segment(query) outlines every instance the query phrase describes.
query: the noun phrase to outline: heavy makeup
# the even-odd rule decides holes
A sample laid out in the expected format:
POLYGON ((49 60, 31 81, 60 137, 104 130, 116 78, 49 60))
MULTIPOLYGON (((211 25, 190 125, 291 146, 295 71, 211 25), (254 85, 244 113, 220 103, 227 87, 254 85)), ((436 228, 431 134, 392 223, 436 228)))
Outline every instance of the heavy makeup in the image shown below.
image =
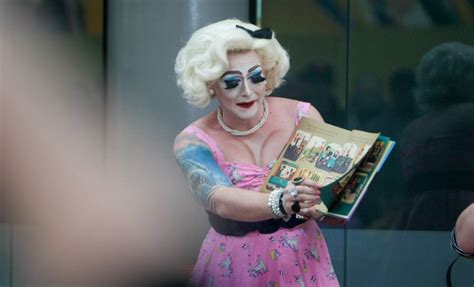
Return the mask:
POLYGON ((266 80, 259 56, 255 51, 244 51, 246 52, 228 53, 229 68, 211 87, 215 92, 217 98, 222 111, 223 119, 227 126, 231 127, 238 130, 246 130, 252 127, 259 122, 263 114, 263 100, 265 96, 266 88, 266 80))

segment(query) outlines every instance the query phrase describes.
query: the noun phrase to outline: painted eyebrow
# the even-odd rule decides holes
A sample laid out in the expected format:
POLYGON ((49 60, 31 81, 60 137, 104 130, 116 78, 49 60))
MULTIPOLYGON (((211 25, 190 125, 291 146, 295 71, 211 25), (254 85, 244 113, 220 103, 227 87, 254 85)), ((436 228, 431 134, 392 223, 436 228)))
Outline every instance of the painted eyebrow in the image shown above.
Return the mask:
MULTIPOLYGON (((239 71, 235 70, 236 71, 232 70, 230 71, 226 71, 221 77, 221 79, 225 76, 229 74, 237 74, 241 75, 243 74, 239 71)), ((248 74, 249 73, 260 67, 260 65, 256 65, 252 67, 248 70, 248 74)))
POLYGON ((248 70, 248 74, 249 73, 260 67, 260 65, 256 65, 252 67, 248 70))
POLYGON ((224 76, 228 75, 229 74, 237 74, 241 75, 243 74, 239 71, 226 71, 221 77, 221 79, 225 77, 224 76))

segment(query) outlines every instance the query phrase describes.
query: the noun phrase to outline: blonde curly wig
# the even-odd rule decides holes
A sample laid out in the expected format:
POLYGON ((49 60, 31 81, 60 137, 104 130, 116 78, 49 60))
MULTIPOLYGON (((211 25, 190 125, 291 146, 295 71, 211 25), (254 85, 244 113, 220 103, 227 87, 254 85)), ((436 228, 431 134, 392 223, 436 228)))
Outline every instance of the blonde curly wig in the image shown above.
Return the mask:
POLYGON ((265 39, 255 38, 251 36, 243 29, 236 28, 236 24, 253 31, 260 29, 259 27, 236 19, 229 19, 211 24, 195 31, 184 47, 178 53, 175 64, 175 71, 177 75, 177 83, 184 91, 183 96, 189 103, 198 107, 206 107, 213 96, 209 95, 208 89, 208 85, 219 79, 229 66, 227 55, 229 53, 239 52, 253 50, 258 54, 267 80, 266 93, 268 95, 276 88, 280 86, 289 68, 289 56, 276 39, 274 33, 271 39, 265 39))

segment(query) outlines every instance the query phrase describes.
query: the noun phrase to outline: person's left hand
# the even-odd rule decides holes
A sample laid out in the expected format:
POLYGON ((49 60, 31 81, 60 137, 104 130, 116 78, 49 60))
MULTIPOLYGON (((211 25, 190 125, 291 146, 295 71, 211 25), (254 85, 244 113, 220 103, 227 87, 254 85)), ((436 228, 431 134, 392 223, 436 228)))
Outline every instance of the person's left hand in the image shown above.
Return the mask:
POLYGON ((317 205, 314 205, 314 206, 302 209, 299 214, 305 218, 306 219, 315 219, 329 225, 342 225, 346 223, 347 223, 347 221, 343 219, 333 218, 335 217, 324 216, 324 214, 320 212, 316 209, 317 205))
POLYGON ((316 208, 317 205, 315 205, 310 207, 301 209, 301 210, 298 214, 302 216, 306 219, 314 219, 322 221, 325 217, 323 213, 319 212, 316 208))

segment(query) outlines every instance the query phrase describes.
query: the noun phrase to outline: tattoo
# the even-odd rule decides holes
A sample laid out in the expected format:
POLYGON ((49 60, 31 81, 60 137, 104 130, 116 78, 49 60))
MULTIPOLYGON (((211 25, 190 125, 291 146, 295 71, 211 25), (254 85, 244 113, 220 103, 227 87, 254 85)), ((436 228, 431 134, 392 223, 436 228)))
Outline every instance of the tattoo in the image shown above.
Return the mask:
POLYGON ((220 168, 215 159, 212 152, 207 145, 191 134, 181 134, 176 139, 174 147, 175 156, 185 176, 190 189, 199 202, 208 210, 214 211, 213 205, 210 199, 212 194, 216 188, 224 186, 229 187, 233 185, 228 178, 220 168))

